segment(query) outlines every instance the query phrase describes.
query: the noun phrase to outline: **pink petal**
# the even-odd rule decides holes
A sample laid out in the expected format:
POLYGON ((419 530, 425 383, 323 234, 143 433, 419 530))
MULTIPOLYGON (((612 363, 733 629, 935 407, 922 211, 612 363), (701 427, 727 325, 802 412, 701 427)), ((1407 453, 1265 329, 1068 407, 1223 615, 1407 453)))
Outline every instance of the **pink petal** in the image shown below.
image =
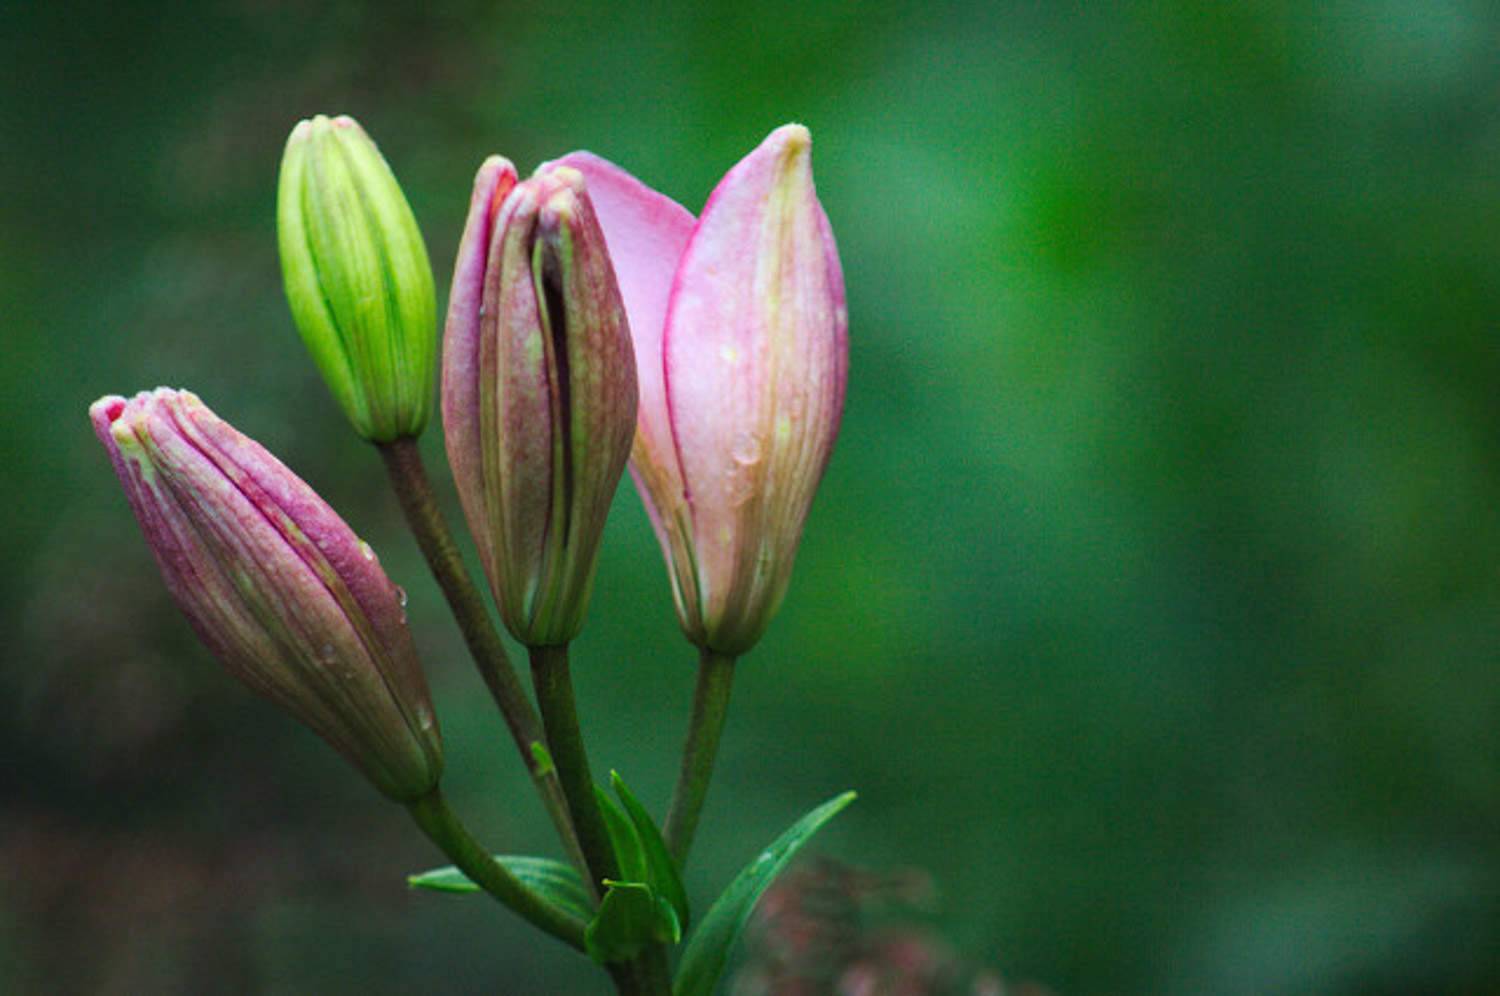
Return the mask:
POLYGON ((546 190, 533 179, 519 184, 507 196, 495 221, 484 281, 484 313, 477 367, 485 513, 493 563, 492 583, 503 616, 513 631, 529 622, 529 606, 523 603, 529 580, 538 576, 544 555, 548 524, 553 512, 554 431, 558 401, 540 325, 532 262, 537 218, 546 190))
POLYGON ((682 490, 668 421, 663 375, 662 337, 672 282, 695 223, 692 214, 672 199, 649 188, 621 168, 589 152, 578 151, 542 166, 539 173, 563 165, 578 170, 584 177, 587 190, 605 238, 628 317, 635 354, 639 392, 636 450, 631 463, 639 482, 643 464, 647 464, 646 475, 659 482, 641 493, 660 535, 657 505, 669 500, 669 494, 682 490))
POLYGON ((487 575, 494 576, 484 503, 479 410, 479 347, 485 271, 496 215, 518 178, 512 163, 496 155, 487 158, 476 174, 468 216, 455 263, 444 334, 442 366, 442 413, 447 453, 457 489, 487 575))
POLYGON ((693 546, 710 640, 723 649, 756 638, 784 592, 801 527, 836 435, 842 404, 847 358, 845 301, 836 249, 813 186, 809 134, 798 124, 779 128, 727 174, 712 194, 682 260, 671 297, 663 345, 668 414, 692 513, 693 546))

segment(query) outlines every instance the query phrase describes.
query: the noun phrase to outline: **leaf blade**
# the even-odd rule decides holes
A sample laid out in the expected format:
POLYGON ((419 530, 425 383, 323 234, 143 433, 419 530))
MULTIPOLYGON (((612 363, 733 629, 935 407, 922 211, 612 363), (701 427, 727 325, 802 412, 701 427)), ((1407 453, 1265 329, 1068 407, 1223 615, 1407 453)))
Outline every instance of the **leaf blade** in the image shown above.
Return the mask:
POLYGON ((676 861, 671 855, 659 830, 649 813, 627 786, 618 772, 611 771, 611 784, 635 830, 646 862, 647 878, 660 896, 670 903, 674 910, 680 931, 685 931, 690 923, 690 914, 686 890, 681 880, 676 861))
POLYGON ((642 841, 635 825, 607 793, 596 786, 595 792, 608 834, 614 847, 619 865, 622 881, 645 882, 649 880, 648 858, 642 841))
POLYGON ((650 886, 643 882, 624 882, 606 880, 606 891, 597 914, 585 930, 585 947, 589 956, 599 963, 629 960, 656 938, 659 932, 657 906, 659 901, 650 886))
POLYGON ((810 837, 857 797, 851 790, 833 798, 805 814, 738 874, 703 917, 684 950, 673 988, 674 996, 711 996, 728 960, 728 955, 760 897, 810 837))
MULTIPOLYGON (((581 920, 589 921, 594 915, 587 891, 579 874, 571 865, 548 858, 520 855, 494 855, 495 860, 526 886, 581 920)), ((410 888, 458 894, 475 893, 482 890, 457 868, 450 865, 410 875, 406 880, 410 888)))

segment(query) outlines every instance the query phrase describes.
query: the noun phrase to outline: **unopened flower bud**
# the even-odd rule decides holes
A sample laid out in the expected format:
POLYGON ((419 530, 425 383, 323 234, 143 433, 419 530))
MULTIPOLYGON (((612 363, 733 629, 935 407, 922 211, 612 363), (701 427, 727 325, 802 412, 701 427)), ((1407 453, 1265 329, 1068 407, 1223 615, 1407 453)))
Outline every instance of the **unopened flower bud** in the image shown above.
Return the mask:
POLYGON ((429 418, 433 392, 436 313, 432 271, 420 230, 395 177, 372 140, 352 118, 319 116, 299 123, 289 136, 281 168, 278 198, 278 238, 286 295, 297 327, 325 382, 361 437, 378 443, 420 434, 429 418))
POLYGON ((832 449, 842 412, 847 371, 847 316, 841 267, 829 224, 814 191, 809 132, 798 124, 778 128, 720 181, 699 219, 623 171, 589 153, 575 153, 558 161, 586 175, 612 255, 619 262, 620 286, 631 320, 641 385, 639 428, 630 467, 668 562, 680 622, 691 641, 723 654, 740 655, 759 639, 785 595, 806 515, 832 449))
POLYGON ((163 388, 127 399, 117 396, 103 397, 89 409, 95 431, 107 451, 169 590, 198 634, 234 676, 295 715, 336 748, 388 796, 404 803, 422 798, 437 785, 442 769, 441 740, 417 653, 406 624, 403 593, 387 578, 373 553, 317 494, 266 450, 215 416, 192 394, 163 388))
POLYGON ((637 388, 628 324, 610 260, 581 176, 569 168, 546 170, 519 184, 509 162, 494 156, 480 168, 457 261, 445 332, 442 388, 445 437, 457 488, 502 618, 514 637, 531 646, 566 644, 581 628, 592 585, 601 532, 635 435, 637 388))

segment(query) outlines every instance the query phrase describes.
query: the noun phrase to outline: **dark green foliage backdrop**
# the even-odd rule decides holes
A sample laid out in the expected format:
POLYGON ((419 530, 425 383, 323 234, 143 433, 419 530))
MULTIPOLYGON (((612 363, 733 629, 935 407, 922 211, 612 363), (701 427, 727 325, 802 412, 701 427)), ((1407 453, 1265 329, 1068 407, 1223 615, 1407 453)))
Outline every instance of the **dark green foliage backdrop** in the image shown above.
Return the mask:
MULTIPOLYGON (((281 141, 299 116, 348 111, 369 127, 408 189, 445 287, 474 167, 492 150, 529 166, 578 146, 607 155, 697 209, 721 172, 779 122, 811 126, 819 188, 843 250, 853 351, 846 427, 813 514, 786 610, 743 668, 689 888, 701 899, 803 809, 850 785, 863 797, 820 841, 824 852, 877 868, 922 866, 940 883, 945 931, 967 955, 1066 993, 1475 992, 1500 984, 1500 341, 1500 11, 1483 2, 1292 4, 825 4, 813 1, 636 8, 602 2, 413 10, 249 0, 177 8, 6 0, 0 10, 0 334, 3 338, 0 735, 0 989, 25 992, 587 992, 592 972, 494 907, 403 892, 402 873, 435 863, 426 842, 311 736, 222 677, 170 604, 84 416, 93 397, 161 384, 189 387, 321 489, 405 582, 449 742, 451 792, 497 848, 551 852, 546 826, 387 493, 378 459, 348 433, 299 346, 280 294, 272 211, 281 141)), ((615 508, 576 672, 596 765, 620 767, 652 806, 666 801, 692 675, 653 538, 628 484, 615 508)))

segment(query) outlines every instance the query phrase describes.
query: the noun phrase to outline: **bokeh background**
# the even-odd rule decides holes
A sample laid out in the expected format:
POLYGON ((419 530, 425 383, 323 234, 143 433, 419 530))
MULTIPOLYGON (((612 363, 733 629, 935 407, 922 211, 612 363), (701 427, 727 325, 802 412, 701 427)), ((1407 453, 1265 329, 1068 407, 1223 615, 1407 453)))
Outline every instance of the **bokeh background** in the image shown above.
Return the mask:
MULTIPOLYGON (((425 840, 311 735, 222 676, 170 603, 84 415, 95 396, 163 384, 186 386, 281 456, 344 512, 406 588, 449 744, 450 794, 496 850, 556 854, 545 821, 386 490, 379 459, 350 435, 302 351, 281 296, 272 214, 281 142, 300 116, 354 113, 377 139, 409 193, 445 289, 475 165, 496 150, 527 166, 580 146, 613 158, 696 211, 724 169, 784 120, 811 126, 819 191, 840 242, 849 290, 852 370, 844 431, 810 521, 786 609, 741 669, 719 771, 688 882, 700 903, 803 809, 849 786, 863 794, 814 849, 871 871, 922 870, 941 897, 927 925, 965 958, 1061 993, 1478 993, 1500 991, 1500 9, 1481 0, 1299 4, 876 3, 379 5, 235 0, 188 6, 7 0, 0 4, 0 295, 0 560, 0 989, 7 992, 602 993, 593 969, 483 900, 407 894, 402 875, 440 862, 425 840)), ((626 484, 607 532, 591 619, 574 662, 595 767, 620 767, 648 803, 665 806, 684 725, 694 660, 676 628, 663 567, 638 500, 626 484)), ((435 430, 424 441, 451 514, 458 515, 435 430)))

